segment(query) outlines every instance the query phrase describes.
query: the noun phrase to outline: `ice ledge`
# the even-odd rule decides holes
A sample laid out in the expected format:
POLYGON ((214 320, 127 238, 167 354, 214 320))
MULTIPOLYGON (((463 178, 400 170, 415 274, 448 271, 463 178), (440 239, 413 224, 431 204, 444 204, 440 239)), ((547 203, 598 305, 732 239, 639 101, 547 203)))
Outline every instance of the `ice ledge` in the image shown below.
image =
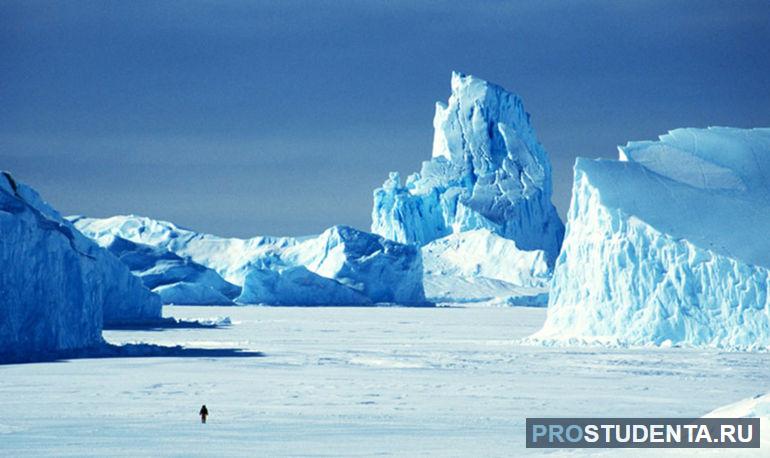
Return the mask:
POLYGON ((753 265, 770 268, 770 239, 759 234, 756 228, 770 228, 770 215, 762 201, 748 198, 744 195, 716 192, 690 185, 659 174, 640 163, 598 159, 579 158, 575 161, 573 195, 568 217, 567 234, 571 231, 570 222, 589 205, 599 204, 617 214, 615 220, 620 221, 633 217, 654 229, 675 239, 684 239, 696 246, 753 265), (580 201, 581 194, 595 196, 597 202, 580 201))

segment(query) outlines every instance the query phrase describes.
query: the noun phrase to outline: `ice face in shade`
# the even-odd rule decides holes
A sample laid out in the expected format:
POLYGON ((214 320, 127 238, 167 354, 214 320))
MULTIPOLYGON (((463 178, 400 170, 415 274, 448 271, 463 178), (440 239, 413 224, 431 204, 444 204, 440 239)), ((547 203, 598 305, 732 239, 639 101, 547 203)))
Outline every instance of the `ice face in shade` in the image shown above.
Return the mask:
POLYGON ((374 192, 372 232, 400 242, 422 245, 454 233, 483 228, 515 242, 519 250, 543 250, 551 266, 557 255, 565 229, 551 202, 551 167, 546 153, 538 141, 520 98, 500 87, 472 76, 452 73, 452 93, 446 105, 437 103, 434 121, 434 137, 432 159, 423 163, 421 172, 409 176, 403 185, 398 173, 392 173, 383 186, 374 192))
POLYGON ((742 348, 767 348, 770 343, 770 224, 770 129, 719 128, 677 129, 652 142, 632 142, 620 148, 620 161, 577 159, 565 241, 554 271, 547 322, 536 338, 606 340, 635 344, 707 345, 742 348))
POLYGON ((159 297, 151 292, 114 256, 85 237, 40 198, 34 190, 12 178, 6 171, 0 177, 0 292, 0 360, 25 360, 41 353, 80 349, 100 344, 102 325, 149 322, 161 317, 161 305, 159 297))

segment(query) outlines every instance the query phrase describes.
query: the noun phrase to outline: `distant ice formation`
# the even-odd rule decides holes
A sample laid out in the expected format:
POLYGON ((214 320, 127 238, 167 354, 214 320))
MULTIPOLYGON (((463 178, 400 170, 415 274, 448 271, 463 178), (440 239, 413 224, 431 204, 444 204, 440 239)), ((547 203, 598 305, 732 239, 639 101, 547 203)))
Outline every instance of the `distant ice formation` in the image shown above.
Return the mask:
POLYGON ((324 277, 312 272, 303 266, 294 266, 278 267, 274 265, 268 267, 251 269, 246 277, 242 293, 237 301, 247 304, 292 305, 309 306, 338 305, 371 305, 372 301, 366 296, 354 289, 348 287, 333 279, 324 277))
MULTIPOLYGON (((234 299, 240 295, 241 288, 224 280, 218 273, 187 258, 179 256, 165 249, 133 242, 117 236, 105 236, 94 240, 119 258, 135 275, 139 276, 147 287, 159 294, 164 304, 209 305, 232 305, 234 299)), ((77 225, 78 217, 71 220, 77 225)))
MULTIPOLYGON (((274 305, 365 305, 380 303, 395 303, 405 305, 421 305, 426 303, 422 282, 422 264, 419 249, 345 226, 335 226, 316 236, 300 238, 284 237, 256 237, 249 239, 224 238, 180 228, 171 223, 135 216, 116 216, 111 218, 99 219, 77 217, 72 219, 80 231, 108 246, 116 237, 164 252, 169 252, 214 271, 227 283, 244 288, 235 301, 239 303, 264 303, 274 305)), ((196 285, 201 285, 201 278, 184 280, 184 288, 192 289, 196 285)), ((174 283, 166 276, 163 283, 174 283)))
POLYGON ((447 104, 437 103, 434 121, 434 135, 432 159, 423 163, 421 172, 409 176, 403 185, 398 173, 392 173, 383 186, 374 192, 372 232, 400 242, 422 245, 454 233, 477 229, 486 229, 502 237, 515 241, 519 250, 542 250, 551 264, 559 252, 564 228, 551 201, 552 189, 551 167, 547 154, 536 138, 529 116, 518 96, 476 77, 453 73, 451 81, 452 93, 447 104))
POLYGON ((393 240, 421 245, 426 268, 425 287, 428 298, 436 302, 483 303, 489 305, 545 305, 548 281, 564 235, 564 227, 551 201, 552 191, 551 166, 546 152, 538 141, 520 97, 498 86, 472 76, 452 73, 451 95, 447 104, 437 103, 434 124, 433 152, 431 160, 423 162, 421 172, 410 175, 403 184, 398 173, 392 173, 382 187, 375 190, 372 217, 372 231, 393 240))

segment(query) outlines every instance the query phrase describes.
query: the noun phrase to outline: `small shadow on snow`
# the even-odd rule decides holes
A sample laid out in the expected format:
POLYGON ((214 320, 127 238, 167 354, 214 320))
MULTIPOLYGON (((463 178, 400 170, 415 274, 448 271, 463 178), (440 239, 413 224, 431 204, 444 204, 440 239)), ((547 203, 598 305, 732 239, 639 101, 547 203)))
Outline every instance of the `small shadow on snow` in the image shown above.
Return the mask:
POLYGON ((137 343, 139 344, 129 344, 119 345, 107 344, 98 348, 96 353, 85 357, 92 358, 122 358, 145 357, 238 357, 264 357, 264 353, 256 351, 247 351, 235 348, 218 348, 214 349, 192 348, 177 346, 172 347, 149 344, 137 343))
POLYGON ((164 346, 145 343, 117 345, 105 343, 99 346, 69 351, 54 352, 23 356, 7 355, 0 355, 0 365, 47 362, 60 362, 75 359, 129 358, 148 358, 171 357, 179 358, 188 357, 223 358, 243 358, 264 357, 264 353, 256 351, 246 351, 235 348, 220 348, 214 349, 190 348, 179 346, 164 346))
POLYGON ((210 320, 200 320, 192 321, 180 320, 172 318, 164 318, 156 321, 139 323, 109 324, 104 326, 103 330, 120 330, 143 331, 161 331, 167 329, 216 329, 232 325, 229 317, 210 320))
MULTIPOLYGON (((227 358, 264 357, 263 352, 247 351, 236 348, 217 348, 213 349, 195 348, 189 348, 181 346, 165 346, 143 343, 116 345, 105 342, 103 344, 88 348, 64 351, 39 353, 33 355, 5 354, 0 350, 0 365, 45 362, 56 362, 74 359, 127 358, 186 357, 227 358)), ((136 324, 114 325, 103 328, 107 330, 137 330, 160 331, 167 329, 215 329, 231 325, 229 318, 200 321, 187 321, 165 318, 160 320, 147 323, 136 324)))

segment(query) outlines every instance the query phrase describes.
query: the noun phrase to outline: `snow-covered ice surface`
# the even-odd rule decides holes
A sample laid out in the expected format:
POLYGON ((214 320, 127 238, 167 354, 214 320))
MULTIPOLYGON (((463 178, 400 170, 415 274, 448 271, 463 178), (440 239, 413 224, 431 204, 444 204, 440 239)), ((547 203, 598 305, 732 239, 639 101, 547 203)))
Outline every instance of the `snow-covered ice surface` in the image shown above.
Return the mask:
POLYGON ((458 307, 469 307, 528 306, 543 307, 547 306, 548 296, 548 287, 521 287, 499 280, 473 276, 469 277, 426 274, 424 278, 424 285, 427 297, 439 306, 458 307))
POLYGON ((703 416, 718 418, 742 418, 747 417, 756 418, 760 418, 760 429, 761 433, 760 440, 760 448, 766 449, 770 448, 770 394, 758 395, 718 408, 703 416))
MULTIPOLYGON (((139 341, 207 348, 241 348, 265 352, 264 358, 144 358, 106 359, 0 366, 0 451, 7 456, 376 456, 517 456, 543 453, 524 448, 524 420, 529 416, 701 416, 718 407, 770 391, 770 353, 723 352, 713 349, 550 348, 516 343, 542 326, 546 310, 534 308, 373 308, 164 307, 164 314, 187 320, 229 315, 232 326, 216 329, 170 329, 162 331, 107 331, 104 337, 114 343, 139 341), (211 412, 208 425, 200 425, 196 412, 204 402, 211 412)), ((607 456, 667 456, 669 451, 614 451, 607 456)), ((591 451, 556 451, 554 455, 584 456, 591 451)), ((721 451, 713 456, 732 456, 721 451)))
POLYGON ((741 348, 770 348, 770 200, 770 129, 717 128, 677 129, 652 142, 633 142, 620 149, 620 161, 577 159, 565 241, 555 267, 546 325, 536 337, 545 341, 569 339, 617 341, 634 345, 660 344, 702 345, 741 348))
POLYGON ((542 250, 523 251, 518 248, 513 240, 503 238, 487 229, 477 229, 452 234, 424 245, 421 249, 424 269, 424 285, 426 297, 434 303, 489 305, 498 306, 520 305, 545 306, 547 302, 551 271, 547 261, 547 253, 542 250))

